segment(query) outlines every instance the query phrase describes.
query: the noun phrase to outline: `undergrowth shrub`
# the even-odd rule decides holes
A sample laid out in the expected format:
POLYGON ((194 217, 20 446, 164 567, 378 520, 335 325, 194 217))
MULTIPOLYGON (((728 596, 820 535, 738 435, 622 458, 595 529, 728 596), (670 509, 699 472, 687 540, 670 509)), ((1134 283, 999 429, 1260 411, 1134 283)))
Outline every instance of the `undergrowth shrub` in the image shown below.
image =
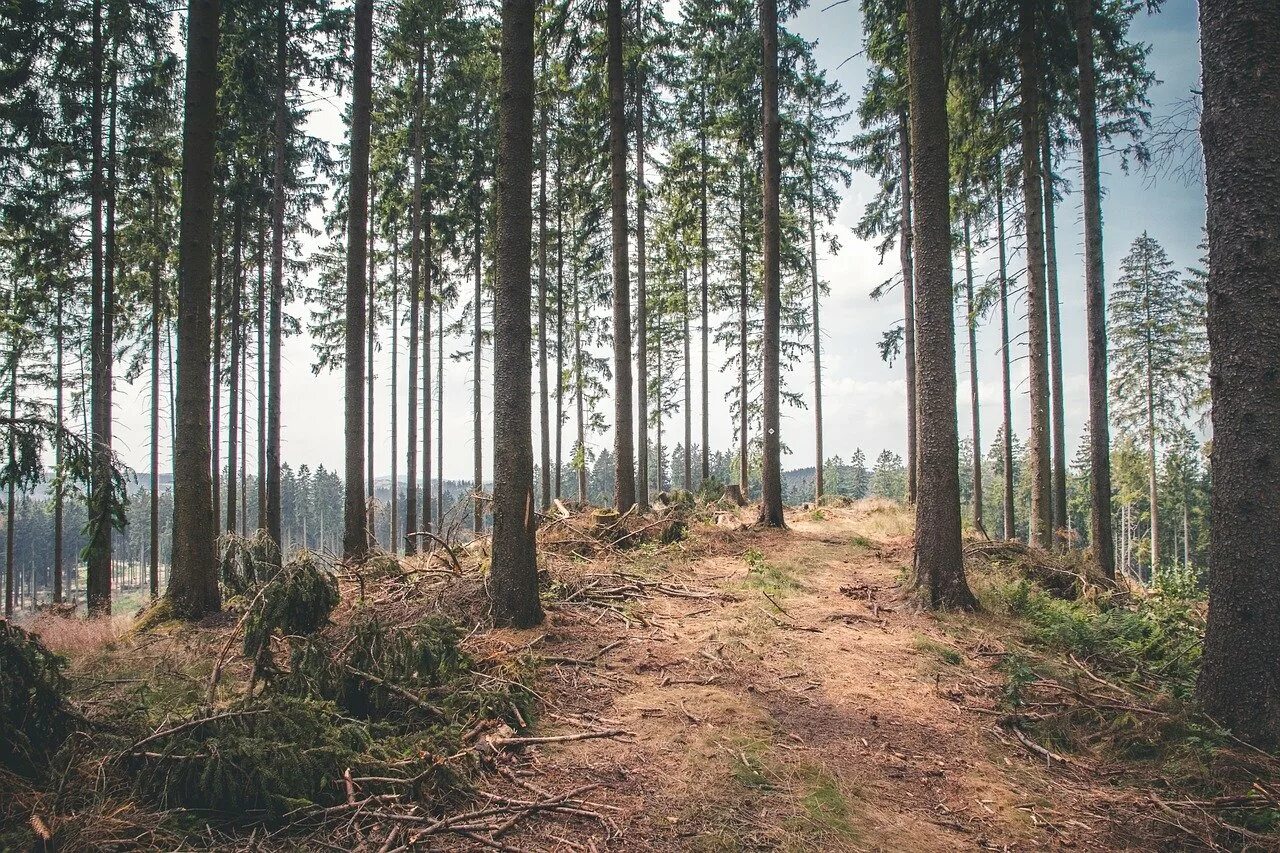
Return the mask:
POLYGON ((1026 635, 1037 645, 1076 656, 1111 676, 1133 684, 1143 684, 1163 690, 1180 699, 1191 698, 1198 673, 1202 647, 1203 623, 1194 602, 1172 596, 1154 595, 1131 604, 1066 600, 1047 594, 1040 587, 1023 579, 995 590, 1009 611, 1024 620, 1026 635))
POLYGON ((35 635, 6 621, 0 621, 0 754, 0 766, 24 775, 38 771, 49 754, 56 750, 71 729, 71 720, 65 709, 66 682, 63 673, 66 663, 65 659, 49 650, 35 635))
POLYGON ((300 697, 313 697, 331 701, 350 714, 366 719, 403 718, 429 710, 407 698, 404 691, 417 696, 468 673, 471 663, 458 646, 460 638, 457 628, 444 617, 430 616, 410 626, 394 626, 383 621, 372 607, 358 609, 337 650, 327 640, 302 638, 293 641, 289 671, 278 683, 278 689, 300 697))
POLYGON ((265 584, 255 597, 245 624, 244 655, 257 660, 266 650, 271 636, 277 631, 286 635, 311 634, 327 623, 331 614, 340 601, 336 578, 322 566, 315 556, 305 552, 294 558, 265 584))
POLYGON ((279 549, 263 529, 250 536, 244 537, 231 533, 224 534, 219 543, 221 552, 220 567, 221 582, 231 596, 245 594, 261 583, 270 580, 281 567, 281 555, 279 549))

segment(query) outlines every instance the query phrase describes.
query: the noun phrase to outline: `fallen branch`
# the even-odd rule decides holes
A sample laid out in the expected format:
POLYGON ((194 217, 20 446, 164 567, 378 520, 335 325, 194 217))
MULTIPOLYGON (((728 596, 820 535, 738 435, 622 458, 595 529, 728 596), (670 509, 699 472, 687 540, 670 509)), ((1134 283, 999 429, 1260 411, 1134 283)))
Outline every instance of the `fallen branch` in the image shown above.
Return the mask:
POLYGON ((508 747, 518 748, 523 746, 578 741, 599 738, 610 738, 624 736, 633 736, 634 733, 620 729, 610 729, 598 731, 586 732, 563 735, 518 737, 488 737, 487 742, 496 749, 508 747))

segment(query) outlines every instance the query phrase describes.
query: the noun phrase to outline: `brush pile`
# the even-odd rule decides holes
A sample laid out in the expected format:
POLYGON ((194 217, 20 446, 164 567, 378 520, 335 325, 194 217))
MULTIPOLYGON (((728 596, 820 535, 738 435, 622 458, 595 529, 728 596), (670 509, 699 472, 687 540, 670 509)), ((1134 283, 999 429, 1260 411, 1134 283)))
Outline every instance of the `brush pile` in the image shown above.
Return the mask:
POLYGON ((641 512, 637 506, 621 514, 612 509, 571 505, 556 499, 552 510, 538 526, 538 547, 540 552, 589 559, 648 544, 669 544, 680 541, 686 536, 694 505, 694 498, 688 492, 678 491, 658 495, 649 511, 641 512))
MULTIPOLYGON (((0 638, 0 699, 6 719, 0 749, 0 849, 222 848, 453 849, 503 845, 499 839, 530 815, 551 811, 569 820, 605 822, 581 791, 547 792, 525 780, 518 769, 526 747, 541 740, 523 735, 534 715, 530 657, 469 648, 459 622, 476 602, 471 588, 483 583, 478 570, 460 578, 425 557, 402 561, 383 554, 358 569, 339 569, 313 554, 299 553, 283 565, 256 541, 227 541, 222 565, 229 617, 216 627, 167 622, 162 605, 134 624, 143 626, 88 654, 71 669, 33 635, 5 623, 0 638), (444 596, 443 585, 463 587, 459 597, 444 596)), ((623 732, 589 731, 576 736, 618 737, 623 732)))

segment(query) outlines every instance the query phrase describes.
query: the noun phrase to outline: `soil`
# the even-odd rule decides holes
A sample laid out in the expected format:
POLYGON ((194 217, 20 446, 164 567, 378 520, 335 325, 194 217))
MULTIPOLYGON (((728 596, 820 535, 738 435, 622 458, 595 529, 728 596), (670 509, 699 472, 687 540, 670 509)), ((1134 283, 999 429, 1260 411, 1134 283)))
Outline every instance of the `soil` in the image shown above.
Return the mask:
POLYGON ((1099 776, 1047 758, 1019 742, 993 711, 1001 622, 983 614, 938 616, 919 610, 905 585, 910 557, 910 516, 894 503, 862 502, 853 506, 789 512, 784 532, 748 528, 749 510, 697 528, 678 545, 633 550, 589 562, 564 560, 551 567, 552 577, 577 577, 579 593, 549 604, 546 623, 531 632, 495 632, 479 641, 509 650, 528 647, 543 660, 536 683, 543 707, 529 734, 541 736, 620 728, 626 735, 526 747, 519 774, 551 791, 598 785, 584 796, 598 816, 540 816, 503 839, 515 849, 660 851, 813 850, 817 851, 1092 850, 1153 849, 1135 830, 1143 805, 1099 776), (591 597, 619 575, 648 582, 639 598, 591 597))

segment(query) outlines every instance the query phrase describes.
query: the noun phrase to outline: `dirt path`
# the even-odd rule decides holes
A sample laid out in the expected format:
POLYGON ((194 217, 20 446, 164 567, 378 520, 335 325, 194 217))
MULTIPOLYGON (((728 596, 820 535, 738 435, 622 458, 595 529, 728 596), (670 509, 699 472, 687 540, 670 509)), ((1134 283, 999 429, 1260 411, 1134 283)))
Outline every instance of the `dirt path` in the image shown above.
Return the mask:
POLYGON ((949 617, 946 624, 898 599, 909 556, 908 517, 891 504, 790 514, 788 531, 779 533, 722 528, 701 529, 684 544, 584 565, 539 632, 504 639, 528 644, 545 660, 537 685, 546 708, 534 728, 537 735, 616 727, 633 735, 540 747, 527 757, 527 778, 557 788, 599 784, 589 797, 611 826, 594 819, 537 822, 520 837, 517 849, 650 850, 964 850, 1119 849, 1130 845, 1102 815, 1110 807, 995 726, 995 717, 971 709, 991 700, 990 652, 999 648, 998 626, 983 617, 949 617), (642 598, 612 591, 629 577, 647 579, 642 598))

